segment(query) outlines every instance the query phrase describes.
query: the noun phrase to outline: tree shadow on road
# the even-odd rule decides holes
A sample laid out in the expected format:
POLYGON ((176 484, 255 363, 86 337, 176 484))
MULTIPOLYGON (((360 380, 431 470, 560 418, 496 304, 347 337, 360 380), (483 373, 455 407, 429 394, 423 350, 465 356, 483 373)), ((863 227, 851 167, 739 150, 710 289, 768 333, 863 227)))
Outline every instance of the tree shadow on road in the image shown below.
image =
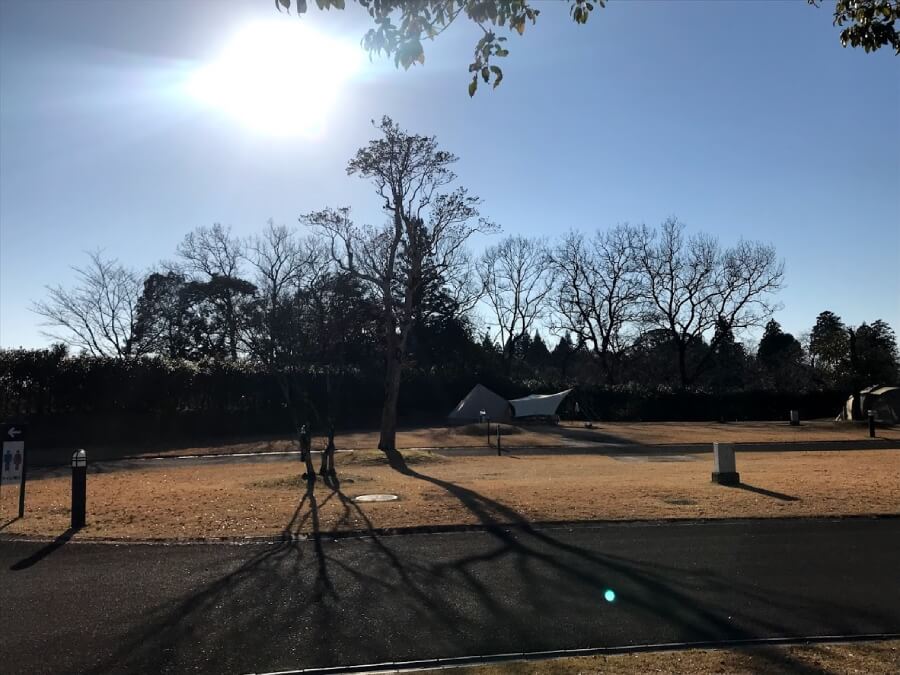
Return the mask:
MULTIPOLYGON (((599 531, 591 547, 578 545, 558 529, 537 529, 514 509, 469 488, 409 468, 400 452, 386 453, 391 468, 413 479, 426 481, 453 496, 478 519, 484 533, 460 539, 458 554, 447 554, 447 540, 386 536, 374 527, 366 512, 343 492, 339 478, 325 478, 326 494, 310 483, 303 484, 297 507, 285 527, 284 540, 251 555, 226 552, 209 574, 213 577, 180 597, 151 608, 141 625, 124 636, 118 649, 88 672, 129 671, 181 671, 212 668, 202 659, 215 657, 217 670, 246 670, 241 654, 271 654, 275 643, 286 638, 293 647, 280 660, 263 664, 267 669, 346 665, 356 663, 514 651, 621 645, 626 634, 615 626, 622 621, 657 627, 657 634, 672 640, 736 640, 783 634, 790 616, 826 622, 833 631, 856 632, 860 623, 885 622, 889 619, 826 599, 811 599, 796 591, 767 597, 749 579, 726 577, 713 568, 679 566, 615 554, 599 531), (362 529, 364 537, 332 541, 321 529, 319 510, 333 498, 341 504, 340 516, 330 529, 362 529), (597 631, 572 630, 561 639, 556 623, 583 616, 596 617, 597 631), (427 646, 393 632, 397 615, 409 630, 428 626, 427 646), (513 570, 514 586, 495 582, 501 568, 513 570), (627 589, 613 604, 603 601, 605 589, 627 589), (698 603, 698 592, 717 600, 698 603), (366 616, 365 624, 347 617, 366 616)), ((804 674, 817 672, 779 649, 760 652, 770 667, 804 674)))
MULTIPOLYGON (((760 636, 760 632, 783 636, 780 622, 756 619, 754 629, 740 627, 741 614, 735 607, 717 609, 699 606, 689 592, 705 585, 717 588, 724 593, 738 593, 747 601, 751 600, 782 608, 786 614, 807 600, 795 594, 782 594, 777 598, 762 595, 751 583, 737 583, 733 580, 725 581, 714 571, 707 569, 696 572, 596 552, 561 540, 546 529, 537 529, 519 512, 472 489, 419 472, 409 467, 399 451, 387 451, 388 462, 393 469, 409 477, 424 481, 441 488, 454 497, 475 516, 499 546, 489 553, 461 558, 445 565, 461 573, 473 590, 484 593, 484 585, 466 571, 471 565, 510 556, 517 556, 520 573, 534 583, 540 582, 528 569, 528 562, 539 561, 561 574, 577 577, 598 589, 598 595, 612 576, 622 577, 642 588, 646 594, 629 598, 629 602, 651 617, 665 617, 671 624, 687 630, 693 640, 752 639, 760 636), (567 554, 590 567, 567 563, 561 553, 567 554)), ((759 652, 771 665, 804 675, 822 672, 794 658, 782 650, 768 649, 759 652)), ((852 610, 824 601, 814 611, 821 611, 827 607, 832 615, 845 618, 840 627, 843 633, 855 632, 852 610)), ((743 484, 744 489, 768 496, 791 501, 799 498, 743 484)))

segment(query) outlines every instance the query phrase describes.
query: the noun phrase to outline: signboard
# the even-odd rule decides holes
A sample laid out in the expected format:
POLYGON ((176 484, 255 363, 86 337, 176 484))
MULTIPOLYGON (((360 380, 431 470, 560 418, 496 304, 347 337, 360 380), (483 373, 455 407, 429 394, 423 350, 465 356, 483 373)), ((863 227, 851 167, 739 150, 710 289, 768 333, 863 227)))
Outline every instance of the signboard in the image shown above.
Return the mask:
POLYGON ((25 458, 25 425, 8 425, 2 428, 2 446, 0 446, 0 484, 21 484, 24 472, 25 458))

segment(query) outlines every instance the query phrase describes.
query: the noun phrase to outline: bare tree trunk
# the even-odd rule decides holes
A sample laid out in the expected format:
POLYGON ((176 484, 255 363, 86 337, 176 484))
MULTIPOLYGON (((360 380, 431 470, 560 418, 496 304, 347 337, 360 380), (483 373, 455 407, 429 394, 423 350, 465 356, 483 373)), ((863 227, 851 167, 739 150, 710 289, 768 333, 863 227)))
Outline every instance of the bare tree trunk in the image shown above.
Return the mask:
POLYGON ((396 449, 397 412, 401 378, 401 363, 395 351, 391 349, 388 354, 386 362, 385 385, 384 400, 381 423, 380 438, 378 448, 383 451, 392 451, 396 449))
POLYGON ((605 379, 607 385, 615 385, 615 374, 610 352, 605 350, 600 352, 600 359, 605 379))
POLYGON ((681 389, 683 390, 687 388, 689 381, 687 373, 686 356, 686 345, 679 341, 678 346, 678 360, 680 381, 681 389))

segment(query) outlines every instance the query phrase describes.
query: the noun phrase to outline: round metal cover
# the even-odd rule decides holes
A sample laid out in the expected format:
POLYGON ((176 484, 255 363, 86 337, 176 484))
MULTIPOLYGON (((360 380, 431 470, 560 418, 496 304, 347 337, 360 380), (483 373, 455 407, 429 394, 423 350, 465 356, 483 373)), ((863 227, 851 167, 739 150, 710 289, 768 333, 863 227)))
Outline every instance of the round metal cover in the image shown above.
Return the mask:
POLYGON ((354 502, 383 502, 394 501, 399 499, 397 495, 389 494, 367 494, 358 496, 353 499, 354 502))

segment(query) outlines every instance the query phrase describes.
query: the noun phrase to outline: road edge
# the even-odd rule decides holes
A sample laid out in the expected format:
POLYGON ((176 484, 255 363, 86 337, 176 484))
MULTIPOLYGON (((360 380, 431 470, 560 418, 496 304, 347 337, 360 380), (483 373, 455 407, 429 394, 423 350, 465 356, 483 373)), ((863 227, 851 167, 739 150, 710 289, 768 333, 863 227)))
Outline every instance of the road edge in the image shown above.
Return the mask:
MULTIPOLYGON (((517 523, 467 524, 328 531, 306 534, 283 533, 279 535, 234 537, 164 538, 139 538, 67 537, 66 544, 183 546, 198 545, 236 545, 281 544, 314 541, 452 534, 467 533, 500 533, 607 528, 616 527, 694 526, 712 524, 738 525, 751 523, 834 522, 861 520, 900 520, 900 513, 870 513, 863 514, 773 517, 679 518, 616 520, 543 521, 517 523)), ((53 543, 65 535, 58 537, 0 532, 0 543, 53 543)))

